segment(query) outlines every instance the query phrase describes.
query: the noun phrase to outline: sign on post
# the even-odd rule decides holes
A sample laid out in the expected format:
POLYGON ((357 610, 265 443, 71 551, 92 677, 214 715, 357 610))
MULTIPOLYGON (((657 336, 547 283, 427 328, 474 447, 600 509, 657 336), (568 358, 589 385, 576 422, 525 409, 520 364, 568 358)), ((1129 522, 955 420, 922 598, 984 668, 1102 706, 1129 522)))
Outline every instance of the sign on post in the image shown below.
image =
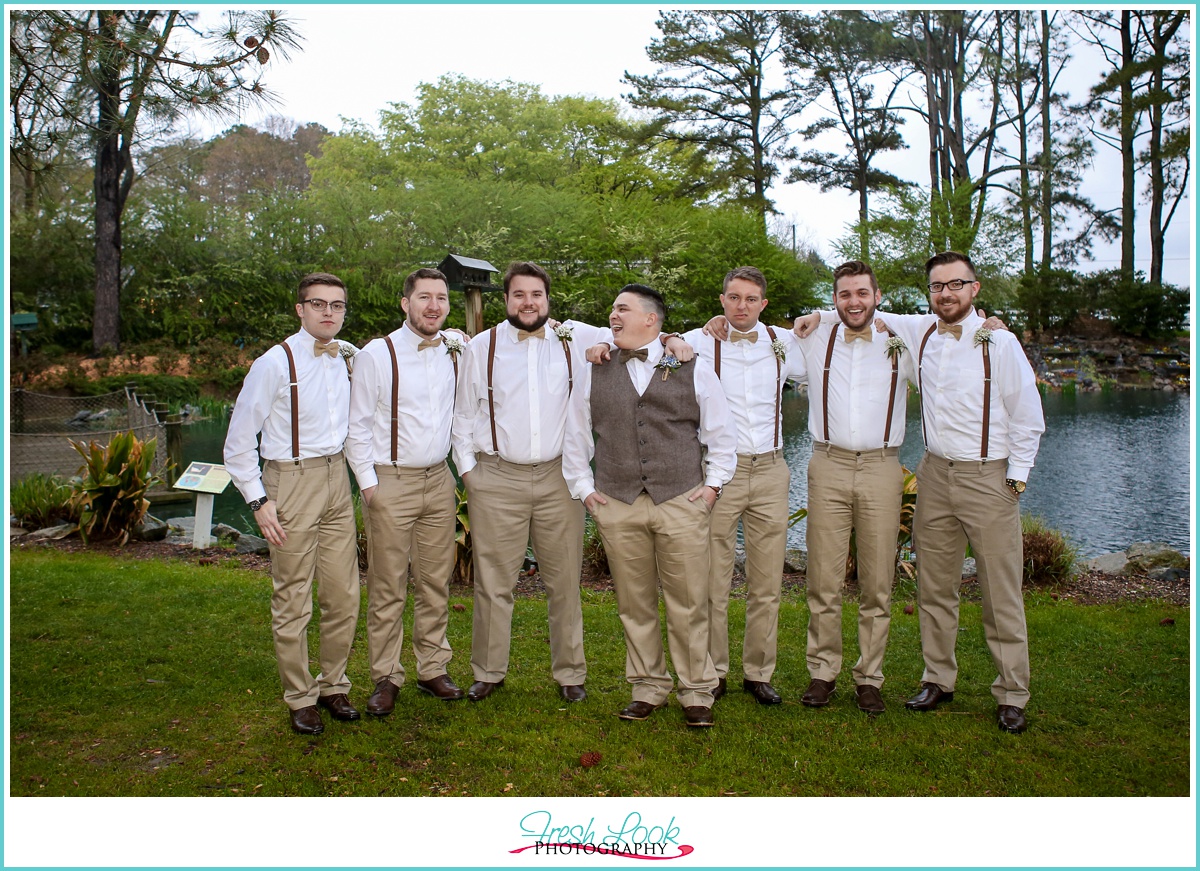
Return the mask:
POLYGON ((224 491, 232 479, 223 464, 192 462, 175 483, 174 488, 197 493, 196 511, 193 541, 193 548, 205 548, 211 546, 212 542, 211 532, 214 497, 224 491))

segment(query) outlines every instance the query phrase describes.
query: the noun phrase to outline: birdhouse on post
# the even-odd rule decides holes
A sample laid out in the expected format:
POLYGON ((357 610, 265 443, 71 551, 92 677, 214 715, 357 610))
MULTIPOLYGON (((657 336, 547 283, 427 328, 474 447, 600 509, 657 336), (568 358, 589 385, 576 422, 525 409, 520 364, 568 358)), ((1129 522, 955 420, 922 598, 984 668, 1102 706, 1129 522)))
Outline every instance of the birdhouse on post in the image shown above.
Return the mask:
POLYGON ((491 274, 498 274, 499 270, 487 261, 450 254, 437 267, 446 275, 450 290, 464 291, 465 328, 468 335, 473 336, 483 331, 482 310, 482 292, 502 289, 491 283, 491 274))

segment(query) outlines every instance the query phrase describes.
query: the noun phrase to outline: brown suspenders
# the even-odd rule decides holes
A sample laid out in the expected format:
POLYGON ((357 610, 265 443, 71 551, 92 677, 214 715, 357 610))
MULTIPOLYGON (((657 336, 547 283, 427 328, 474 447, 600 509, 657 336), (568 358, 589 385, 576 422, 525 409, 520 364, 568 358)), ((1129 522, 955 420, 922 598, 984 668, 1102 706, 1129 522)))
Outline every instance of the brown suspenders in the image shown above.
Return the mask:
MULTIPOLYGON (((989 342, 981 343, 984 373, 981 448, 980 454, 982 459, 987 460, 989 451, 990 409, 991 379, 991 368, 989 348, 989 342)), ((918 374, 918 387, 922 397, 922 427, 925 444, 929 445, 925 432, 924 409, 924 395, 921 372, 924 352, 927 343, 937 326, 936 320, 925 334, 919 347, 917 368, 918 374)))
MULTIPOLYGON (((390 335, 385 335, 384 339, 389 351, 391 362, 392 381, 391 394, 391 413, 390 417, 391 429, 391 462, 393 466, 398 465, 398 394, 399 370, 395 347, 390 335)), ((458 372, 457 355, 450 354, 455 380, 455 385, 457 388, 458 372)))
MULTIPOLYGON (((496 347, 497 327, 493 326, 489 331, 489 345, 486 375, 489 407, 489 414, 493 451, 497 456, 499 455, 496 425, 493 378, 496 347)), ((573 388, 573 364, 568 343, 560 338, 559 343, 563 349, 566 360, 568 375, 568 399, 572 396, 573 388)))
MULTIPOLYGON (((782 386, 781 382, 782 364, 779 356, 775 355, 777 370, 777 379, 775 395, 775 413, 773 433, 774 437, 774 448, 779 449, 781 424, 780 415, 780 406, 782 386)), ((714 354, 713 365, 716 376, 720 379, 721 369, 721 341, 714 338, 714 354)), ((764 325, 772 344, 776 341, 776 335, 772 327, 764 325)))
MULTIPOLYGON (((829 420, 828 407, 829 375, 833 353, 836 343, 837 331, 839 324, 834 324, 827 348, 823 374, 823 392, 822 400, 824 435, 824 441, 829 444, 829 420)), ((898 355, 893 355, 891 359, 892 373, 891 377, 888 407, 883 438, 883 445, 886 449, 889 444, 898 384, 898 355)), ((889 329, 888 334, 894 337, 894 333, 889 329)))
MULTIPOLYGON (((898 377, 899 353, 891 355, 892 373, 890 386, 888 410, 886 419, 883 444, 885 449, 889 446, 890 436, 898 384, 898 377)), ((895 335, 889 328, 888 335, 894 339, 895 335)))
POLYGON ((918 378, 918 389, 921 396, 921 409, 922 431, 924 444, 928 447, 928 441, 924 413, 924 403, 923 376, 922 370, 923 366, 923 356, 924 350, 930 338, 936 329, 936 320, 929 328, 923 337, 919 347, 918 354, 917 370, 918 378))
POLYGON ((291 403, 291 424, 292 458, 293 462, 298 465, 300 461, 299 423, 298 416, 298 380, 293 353, 286 342, 281 342, 280 345, 286 354, 288 362, 291 403))

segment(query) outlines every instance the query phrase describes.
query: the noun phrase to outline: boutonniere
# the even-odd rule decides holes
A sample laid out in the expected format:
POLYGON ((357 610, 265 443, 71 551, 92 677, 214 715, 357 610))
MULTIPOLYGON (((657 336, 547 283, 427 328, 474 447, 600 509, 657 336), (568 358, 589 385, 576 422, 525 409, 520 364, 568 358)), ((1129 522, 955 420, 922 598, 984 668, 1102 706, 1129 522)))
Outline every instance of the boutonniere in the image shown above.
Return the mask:
POLYGON ((683 364, 673 355, 667 354, 661 358, 654 368, 663 371, 662 380, 666 381, 672 371, 679 368, 683 364))
POLYGON ((973 345, 976 346, 993 343, 992 335, 992 331, 986 328, 980 328, 974 333, 973 340, 973 345))
POLYGON ((888 338, 885 344, 885 351, 889 359, 896 360, 908 349, 903 339, 897 336, 893 336, 888 338))
POLYGON ((348 373, 352 375, 353 363, 353 358, 357 352, 355 347, 345 343, 339 342, 339 352, 341 357, 345 362, 348 373))
POLYGON ((464 350, 464 345, 462 341, 455 336, 444 336, 444 344, 446 349, 446 353, 457 359, 458 355, 464 350))
POLYGON ((573 327, 565 324, 560 324, 552 329, 553 331, 560 341, 565 342, 573 341, 573 327))
POLYGON ((786 347, 780 339, 776 338, 771 343, 771 348, 777 358, 781 361, 786 361, 786 347))

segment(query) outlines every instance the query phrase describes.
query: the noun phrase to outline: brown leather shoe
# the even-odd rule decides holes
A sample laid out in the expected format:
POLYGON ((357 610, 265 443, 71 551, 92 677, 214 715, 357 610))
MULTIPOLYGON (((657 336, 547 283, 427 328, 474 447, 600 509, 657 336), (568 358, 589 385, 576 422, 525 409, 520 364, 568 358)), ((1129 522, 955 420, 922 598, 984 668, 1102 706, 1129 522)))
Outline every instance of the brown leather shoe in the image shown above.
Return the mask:
POLYGON ((929 682, 923 682, 921 691, 905 702, 905 707, 911 710, 922 711, 930 711, 936 709, 940 704, 952 701, 954 697, 953 691, 944 691, 937 684, 929 682))
POLYGON ((686 725, 689 727, 710 727, 714 725, 714 720, 711 707, 705 706, 688 706, 683 708, 686 725))
POLYGON ((812 679, 801 700, 804 705, 812 707, 820 707, 828 705, 836 687, 836 682, 817 679, 812 679))
POLYGON ((869 715, 876 715, 884 713, 886 708, 879 689, 872 685, 863 684, 856 686, 857 707, 869 715))
POLYGON ((490 696, 496 689, 504 685, 504 680, 495 682, 477 681, 472 684, 468 691, 467 696, 469 700, 475 702, 483 700, 490 696))
POLYGON ((428 680, 417 680, 416 685, 418 690, 445 701, 459 700, 463 698, 464 693, 446 673, 428 680))
POLYGON ((753 695, 756 700, 761 704, 768 705, 780 704, 783 699, 770 683, 765 681, 752 681, 748 679, 743 679, 743 690, 753 695))
POLYGON ((352 721, 360 719, 360 712, 352 706, 346 694, 342 693, 326 696, 319 696, 318 701, 319 706, 329 710, 334 719, 342 721, 352 721))
POLYGON ((1009 705, 999 705, 997 709, 997 722, 1000 729, 1009 733, 1018 734, 1026 730, 1027 724, 1024 709, 1009 705))
POLYGON ((583 685, 560 685, 560 694, 563 699, 568 702, 580 702, 586 699, 587 694, 583 685))
POLYGON ((727 691, 727 680, 724 676, 718 679, 718 683, 712 694, 714 703, 723 697, 727 691))
POLYGON ((655 705, 643 701, 633 700, 623 710, 618 713, 618 717, 624 720, 637 721, 645 720, 656 710, 660 708, 665 707, 665 703, 661 705, 655 705))
POLYGON ((318 709, 314 704, 303 708, 291 710, 290 715, 291 728, 297 733, 309 735, 316 735, 324 732, 324 725, 318 709))
POLYGON ((377 683, 375 692, 369 698, 366 707, 367 713, 377 716, 388 716, 393 710, 400 687, 385 678, 377 683))

